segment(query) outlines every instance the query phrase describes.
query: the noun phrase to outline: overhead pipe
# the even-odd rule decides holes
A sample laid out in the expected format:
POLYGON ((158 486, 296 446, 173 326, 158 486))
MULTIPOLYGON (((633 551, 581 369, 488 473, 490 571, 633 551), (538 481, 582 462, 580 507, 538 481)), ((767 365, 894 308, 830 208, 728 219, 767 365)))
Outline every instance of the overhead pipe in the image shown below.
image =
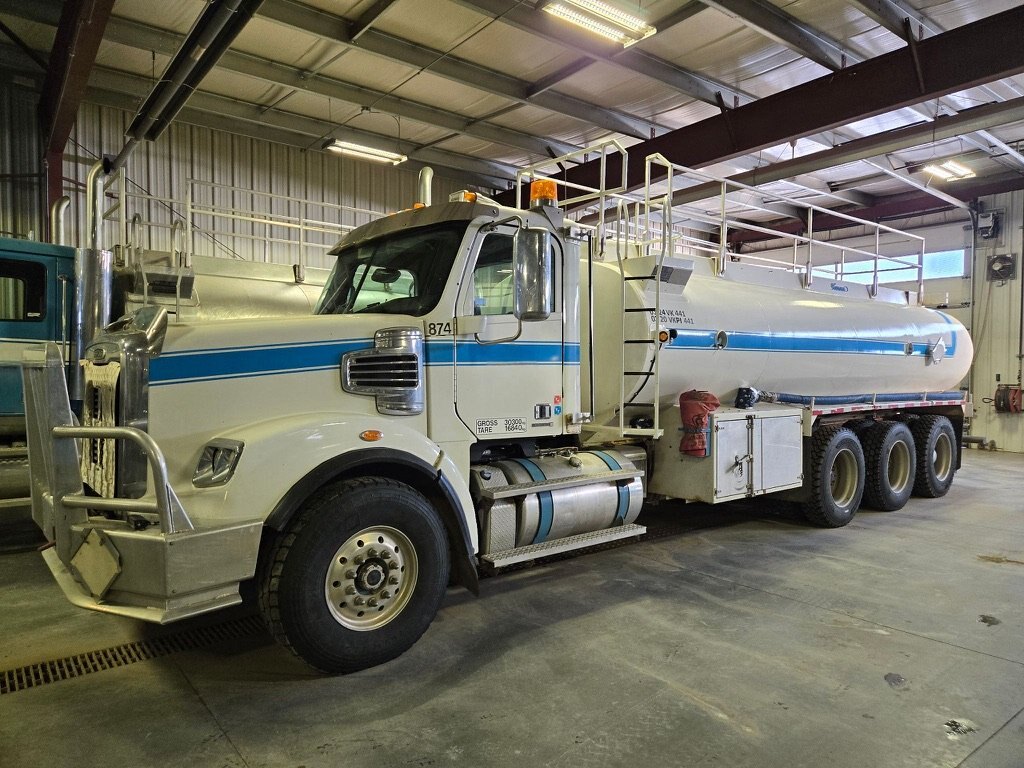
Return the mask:
POLYGON ((159 137, 183 106, 201 81, 217 62, 264 0, 214 0, 202 13, 169 63, 161 79, 154 87, 126 132, 128 139, 118 155, 108 162, 107 170, 112 173, 124 165, 140 141, 150 141, 159 137))

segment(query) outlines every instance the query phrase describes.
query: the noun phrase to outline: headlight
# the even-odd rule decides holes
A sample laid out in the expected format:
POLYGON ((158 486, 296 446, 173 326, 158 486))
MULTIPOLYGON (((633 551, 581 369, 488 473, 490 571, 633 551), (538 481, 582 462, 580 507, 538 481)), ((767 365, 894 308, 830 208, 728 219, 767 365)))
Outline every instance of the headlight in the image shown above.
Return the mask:
POLYGON ((193 477, 193 485, 200 488, 222 485, 228 482, 234 473, 244 446, 244 442, 226 439, 215 439, 205 445, 193 477))

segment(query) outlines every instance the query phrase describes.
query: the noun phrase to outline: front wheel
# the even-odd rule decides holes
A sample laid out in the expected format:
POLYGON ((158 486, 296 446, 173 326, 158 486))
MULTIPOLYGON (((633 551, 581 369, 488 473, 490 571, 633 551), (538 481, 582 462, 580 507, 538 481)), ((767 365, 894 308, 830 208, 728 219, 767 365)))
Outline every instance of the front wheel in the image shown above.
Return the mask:
POLYGON ((450 568, 447 539, 442 522, 426 498, 405 484, 381 478, 359 478, 329 486, 310 499, 274 548, 261 584, 261 608, 273 636, 311 666, 329 673, 349 673, 394 659, 414 644, 432 622, 445 592, 450 568))
POLYGON ((860 504, 864 489, 865 467, 864 456, 860 442, 851 430, 840 426, 831 426, 818 429, 811 438, 811 446, 805 470, 805 477, 810 497, 803 504, 804 515, 811 522, 822 527, 836 528, 844 526, 852 520, 860 504))

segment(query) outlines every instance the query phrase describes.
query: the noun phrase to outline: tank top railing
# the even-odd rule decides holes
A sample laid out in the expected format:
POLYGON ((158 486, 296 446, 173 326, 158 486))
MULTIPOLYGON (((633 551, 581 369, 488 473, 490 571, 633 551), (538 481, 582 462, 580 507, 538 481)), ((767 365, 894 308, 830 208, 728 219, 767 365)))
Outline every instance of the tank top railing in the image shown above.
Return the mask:
MULTIPOLYGON (((647 217, 670 216, 675 225, 660 230, 668 242, 649 244, 655 250, 679 254, 682 245, 692 255, 704 255, 713 260, 715 275, 724 275, 733 261, 755 266, 787 270, 800 275, 804 286, 811 289, 816 277, 867 283, 868 296, 877 297, 882 282, 893 273, 910 272, 916 285, 917 303, 923 303, 924 239, 917 235, 862 219, 765 188, 754 187, 669 162, 663 155, 650 155, 646 162, 644 199, 647 217), (828 238, 836 226, 861 228, 858 234, 839 242, 828 238), (797 223, 783 226, 775 223, 784 215, 797 223), (680 224, 689 234, 679 235, 680 224)), ((660 231, 649 227, 651 234, 660 231)))

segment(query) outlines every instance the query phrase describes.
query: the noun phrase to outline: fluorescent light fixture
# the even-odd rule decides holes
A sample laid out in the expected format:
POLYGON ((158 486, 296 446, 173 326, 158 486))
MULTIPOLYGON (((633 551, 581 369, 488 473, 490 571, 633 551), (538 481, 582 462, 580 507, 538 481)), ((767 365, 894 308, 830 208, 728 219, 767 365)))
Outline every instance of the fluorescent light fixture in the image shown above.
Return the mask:
POLYGON ((952 172, 940 166, 932 164, 930 164, 923 167, 924 171, 944 181, 948 181, 955 178, 955 174, 952 172))
POLYGON ((334 139, 328 139, 321 148, 335 153, 367 160, 397 165, 408 160, 407 155, 334 139))
POLYGON ((972 169, 954 160, 947 160, 940 165, 942 167, 953 174, 958 178, 971 178, 975 176, 975 174, 972 169))
POLYGON ((544 10, 553 15, 627 47, 657 32, 656 28, 647 24, 644 20, 623 11, 601 0, 559 0, 544 5, 544 10))
POLYGON ((975 177, 975 172, 967 166, 954 160, 947 160, 939 164, 933 164, 925 165, 922 170, 938 178, 943 181, 956 181, 975 177))

